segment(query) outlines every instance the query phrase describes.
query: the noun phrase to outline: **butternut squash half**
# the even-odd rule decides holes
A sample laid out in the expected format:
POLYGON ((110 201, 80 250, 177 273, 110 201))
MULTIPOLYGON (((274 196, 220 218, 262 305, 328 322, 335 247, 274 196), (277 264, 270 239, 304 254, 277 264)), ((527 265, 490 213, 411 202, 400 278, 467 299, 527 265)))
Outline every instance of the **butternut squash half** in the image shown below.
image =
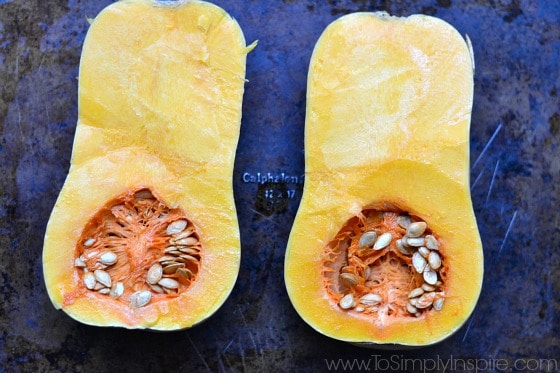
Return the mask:
POLYGON ((52 304, 78 321, 91 325, 171 330, 189 327, 205 319, 217 310, 229 294, 237 277, 240 259, 239 231, 232 187, 233 163, 240 130, 242 98, 244 90, 246 53, 250 50, 238 25, 223 9, 209 3, 196 1, 177 1, 127 0, 114 3, 102 11, 92 23, 84 43, 79 72, 79 111, 70 169, 49 221, 45 236, 43 256, 44 279, 52 304))
POLYGON ((399 18, 382 13, 357 13, 342 17, 327 27, 315 47, 309 67, 305 132, 305 159, 306 179, 302 199, 289 240, 285 261, 285 279, 290 299, 301 317, 319 332, 336 339, 361 344, 420 346, 436 343, 455 332, 471 314, 479 296, 483 274, 483 253, 469 191, 469 131, 473 92, 473 63, 468 46, 455 29, 440 19, 421 15, 399 18))

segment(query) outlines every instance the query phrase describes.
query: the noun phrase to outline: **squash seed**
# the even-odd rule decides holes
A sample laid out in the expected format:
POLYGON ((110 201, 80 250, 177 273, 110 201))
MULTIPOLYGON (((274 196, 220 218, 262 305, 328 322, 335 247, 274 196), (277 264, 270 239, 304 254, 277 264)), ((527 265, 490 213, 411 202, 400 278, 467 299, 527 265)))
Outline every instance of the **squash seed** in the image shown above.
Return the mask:
POLYGON ((431 284, 423 283, 421 287, 423 287, 421 288, 425 290, 423 291, 429 292, 434 291, 436 290, 435 286, 429 285, 431 284))
POLYGON ((398 239, 397 241, 396 239, 396 245, 399 251, 400 252, 405 255, 409 255, 411 254, 409 250, 403 245, 403 241, 402 239, 398 239))
POLYGON ((441 265, 442 264, 440 255, 435 251, 431 251, 433 252, 430 252, 428 259, 429 264, 432 269, 437 270, 441 265))
POLYGON ((408 302, 406 306, 408 312, 413 313, 411 314, 415 314, 418 311, 416 307, 409 302, 408 302))
POLYGON ((164 267, 163 270, 163 274, 171 274, 176 273, 179 268, 182 268, 186 265, 182 263, 177 263, 175 262, 164 267))
POLYGON ((154 263, 149 269, 146 275, 146 280, 148 284, 157 284, 160 280, 162 277, 163 272, 163 268, 161 264, 159 263, 154 263))
POLYGON ((182 253, 184 253, 192 256, 193 255, 200 255, 200 251, 191 247, 182 247, 178 250, 182 253))
POLYGON ((411 220, 410 216, 406 215, 399 215, 397 218, 397 222, 403 229, 407 229, 411 222, 411 220))
POLYGON ((90 238, 86 240, 83 244, 83 245, 87 247, 91 246, 95 243, 95 239, 94 238, 90 238))
POLYGON ((186 268, 178 268, 176 272, 179 276, 180 277, 187 279, 187 280, 191 278, 193 275, 192 271, 186 268))
POLYGON ((425 239, 422 237, 409 237, 406 239, 406 243, 411 246, 416 247, 420 247, 424 245, 425 239))
POLYGON ((189 228, 173 236, 173 240, 178 240, 189 237, 190 236, 194 233, 194 230, 191 228, 189 228))
POLYGON ((423 273, 426 266, 427 262, 425 258, 421 256, 421 254, 417 252, 415 252, 412 257, 412 263, 415 270, 419 273, 423 273))
POLYGON ((433 302, 436 294, 433 292, 428 292, 430 293, 425 293, 421 296, 418 299, 415 306, 417 308, 426 308, 430 306, 433 302))
POLYGON ((162 263, 169 262, 173 262, 176 258, 175 256, 165 255, 158 259, 158 262, 162 263))
POLYGON ((93 290, 97 281, 93 273, 89 272, 88 272, 84 274, 83 280, 84 284, 89 290, 93 290))
POLYGON ((177 240, 172 239, 170 242, 177 246, 191 246, 196 245, 199 241, 194 237, 191 236, 177 240))
POLYGON ((418 251, 423 257, 427 259, 430 253, 430 249, 429 251, 425 246, 423 246, 419 248, 418 251))
POLYGON ((95 278, 97 281, 105 286, 110 288, 112 283, 111 278, 108 272, 101 270, 97 269, 99 270, 95 270, 93 274, 94 274, 95 278))
POLYGON ((415 298, 422 295, 424 293, 424 289, 420 287, 414 289, 408 294, 408 298, 415 298))
POLYGON ((436 311, 440 311, 442 308, 444 302, 444 298, 437 298, 433 303, 433 307, 436 311))
POLYGON ((365 308, 361 306, 359 306, 355 308, 354 311, 362 313, 360 312, 362 312, 366 309, 365 308))
POLYGON ((140 291, 134 292, 130 297, 130 307, 133 308, 138 308, 142 307, 146 305, 150 302, 151 298, 152 295, 150 291, 146 290, 142 290, 140 291))
POLYGON ((183 259, 187 261, 188 262, 196 262, 200 261, 196 258, 190 255, 186 254, 182 254, 179 258, 176 258, 177 261, 180 261, 185 262, 179 259, 183 259))
POLYGON ((106 295, 110 293, 110 289, 105 287, 103 288, 98 290, 98 293, 106 295))
POLYGON ((360 303, 364 305, 372 306, 377 305, 382 302, 382 298, 380 295, 373 293, 369 293, 367 294, 366 294, 360 298, 360 303))
POLYGON ((352 273, 341 273, 339 277, 343 284, 347 286, 348 287, 353 287, 359 284, 359 277, 352 273))
POLYGON ((377 237, 377 233, 374 231, 369 231, 364 233, 363 233, 359 240, 359 246, 362 247, 369 247, 373 246, 376 241, 377 237))
POLYGON ((134 194, 134 198, 138 200, 147 199, 154 199, 154 197, 152 193, 148 190, 140 190, 134 194))
POLYGON ((341 298, 339 302, 339 306, 343 309, 349 309, 355 306, 355 303, 354 298, 352 294, 347 294, 341 298))
POLYGON ((390 232, 386 232, 381 235, 376 241, 373 247, 374 250, 379 250, 383 249, 389 245, 392 239, 392 235, 390 232))
POLYGON ((158 285, 162 286, 163 288, 172 289, 177 289, 179 286, 179 282, 171 278, 162 278, 158 283, 158 285))
POLYGON ((100 256, 100 261, 102 264, 110 266, 116 263, 118 259, 117 254, 111 251, 107 251, 100 256))
POLYGON ((77 257, 74 262, 74 266, 77 267, 83 268, 86 267, 86 263, 84 261, 81 257, 77 257))
POLYGON ((423 277, 425 282, 431 285, 435 285, 437 281, 437 273, 434 271, 428 266, 426 270, 423 273, 423 277))
POLYGON ((409 237, 418 237, 422 235, 425 231, 427 227, 427 223, 419 221, 421 222, 415 222, 410 224, 407 228, 406 235, 409 237))
POLYGON ((121 282, 118 282, 114 283, 110 290, 109 295, 113 298, 115 299, 120 297, 124 292, 124 284, 121 282))
POLYGON ((428 249, 433 250, 439 250, 439 244, 436 238, 432 235, 426 235, 425 238, 425 244, 428 249))
POLYGON ((148 284, 153 291, 159 294, 163 294, 164 292, 163 288, 160 286, 156 284, 148 284))
POLYGON ((172 235, 182 232, 186 227, 188 223, 186 220, 180 219, 170 223, 166 229, 166 233, 171 236, 172 235))

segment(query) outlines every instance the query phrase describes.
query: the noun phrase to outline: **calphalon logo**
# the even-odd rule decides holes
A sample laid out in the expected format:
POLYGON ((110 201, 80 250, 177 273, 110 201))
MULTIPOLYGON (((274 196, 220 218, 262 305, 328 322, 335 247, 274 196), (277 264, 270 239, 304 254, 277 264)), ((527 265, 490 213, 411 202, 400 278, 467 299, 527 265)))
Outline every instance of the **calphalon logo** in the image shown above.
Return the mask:
POLYGON ((288 174, 283 172, 277 173, 265 172, 267 173, 255 172, 257 173, 244 172, 242 176, 243 183, 252 183, 263 184, 267 183, 302 184, 304 183, 304 175, 296 175, 288 174))

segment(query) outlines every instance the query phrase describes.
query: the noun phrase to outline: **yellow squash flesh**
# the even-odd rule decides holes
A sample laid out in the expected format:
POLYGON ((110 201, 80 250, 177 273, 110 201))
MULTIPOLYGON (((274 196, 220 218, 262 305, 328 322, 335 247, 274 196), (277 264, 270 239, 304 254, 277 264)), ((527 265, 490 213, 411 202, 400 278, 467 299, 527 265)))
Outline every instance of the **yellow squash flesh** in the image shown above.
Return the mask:
POLYGON ((242 99, 244 88, 246 55, 250 50, 237 23, 222 9, 209 3, 195 1, 161 2, 146 0, 128 0, 115 3, 101 12, 91 25, 84 44, 79 72, 79 111, 70 170, 49 221, 45 237, 43 256, 44 279, 52 303, 78 321, 91 325, 170 330, 189 327, 205 319, 217 310, 229 294, 237 277, 240 257, 239 231, 232 189, 233 164, 240 128, 242 99), (199 230, 204 256, 196 281, 176 298, 134 309, 127 305, 91 291, 73 298, 81 281, 74 265, 76 245, 87 222, 109 201, 129 191, 149 187, 167 206, 182 208, 199 230))
POLYGON ((483 252, 470 197, 469 182, 469 131, 473 92, 473 62, 466 43, 454 28, 439 19, 420 15, 403 18, 391 17, 383 13, 357 13, 340 18, 327 27, 315 47, 309 68, 305 136, 305 157, 306 179, 302 200, 289 238, 285 262, 285 279, 290 299, 300 316, 317 331, 336 339, 364 344, 419 346, 435 343, 449 336, 462 325, 474 309, 480 292, 483 274, 483 252), (373 319, 344 311, 330 298, 324 288, 322 274, 324 250, 346 221, 368 207, 383 210, 386 205, 422 218, 439 236, 447 269, 445 303, 441 311, 432 311, 421 317, 373 319))

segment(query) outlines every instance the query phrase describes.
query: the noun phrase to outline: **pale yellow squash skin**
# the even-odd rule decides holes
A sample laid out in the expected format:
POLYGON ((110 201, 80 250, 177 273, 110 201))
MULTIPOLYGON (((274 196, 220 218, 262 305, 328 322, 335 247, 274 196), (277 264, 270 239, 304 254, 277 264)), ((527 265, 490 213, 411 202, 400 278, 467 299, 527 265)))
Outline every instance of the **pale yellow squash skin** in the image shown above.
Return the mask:
POLYGON ((470 197, 469 182, 469 131, 473 92, 473 62, 466 43, 454 28, 439 19, 418 15, 403 18, 391 17, 382 13, 356 13, 339 18, 326 29, 315 47, 309 68, 305 136, 305 154, 306 180, 302 199, 288 243, 285 264, 285 279, 290 299, 301 317, 320 333, 341 340, 365 344, 419 346, 435 343, 454 333, 473 311, 480 292, 483 275, 483 252, 470 197), (375 320, 354 313, 350 315, 331 300, 324 289, 321 275, 323 250, 346 221, 368 206, 382 209, 388 203, 421 218, 439 235, 448 271, 445 302, 442 310, 428 312, 425 316, 375 320))
POLYGON ((79 112, 70 170, 49 221, 45 237, 43 260, 46 288, 55 308, 61 308, 76 320, 92 325, 171 330, 189 327, 205 319, 219 308, 231 291, 238 273, 240 257, 239 231, 232 189, 233 163, 240 129, 242 97, 244 91, 246 55, 250 50, 238 25, 225 11, 210 3, 191 1, 165 7, 149 0, 130 0, 115 3, 103 10, 93 22, 84 43, 79 76, 79 112), (180 207, 197 227, 205 250, 197 280, 177 298, 135 309, 92 291, 70 303, 64 299, 76 289, 80 280, 74 265, 76 244, 86 224, 103 205, 129 190, 148 187, 170 207, 180 207))

